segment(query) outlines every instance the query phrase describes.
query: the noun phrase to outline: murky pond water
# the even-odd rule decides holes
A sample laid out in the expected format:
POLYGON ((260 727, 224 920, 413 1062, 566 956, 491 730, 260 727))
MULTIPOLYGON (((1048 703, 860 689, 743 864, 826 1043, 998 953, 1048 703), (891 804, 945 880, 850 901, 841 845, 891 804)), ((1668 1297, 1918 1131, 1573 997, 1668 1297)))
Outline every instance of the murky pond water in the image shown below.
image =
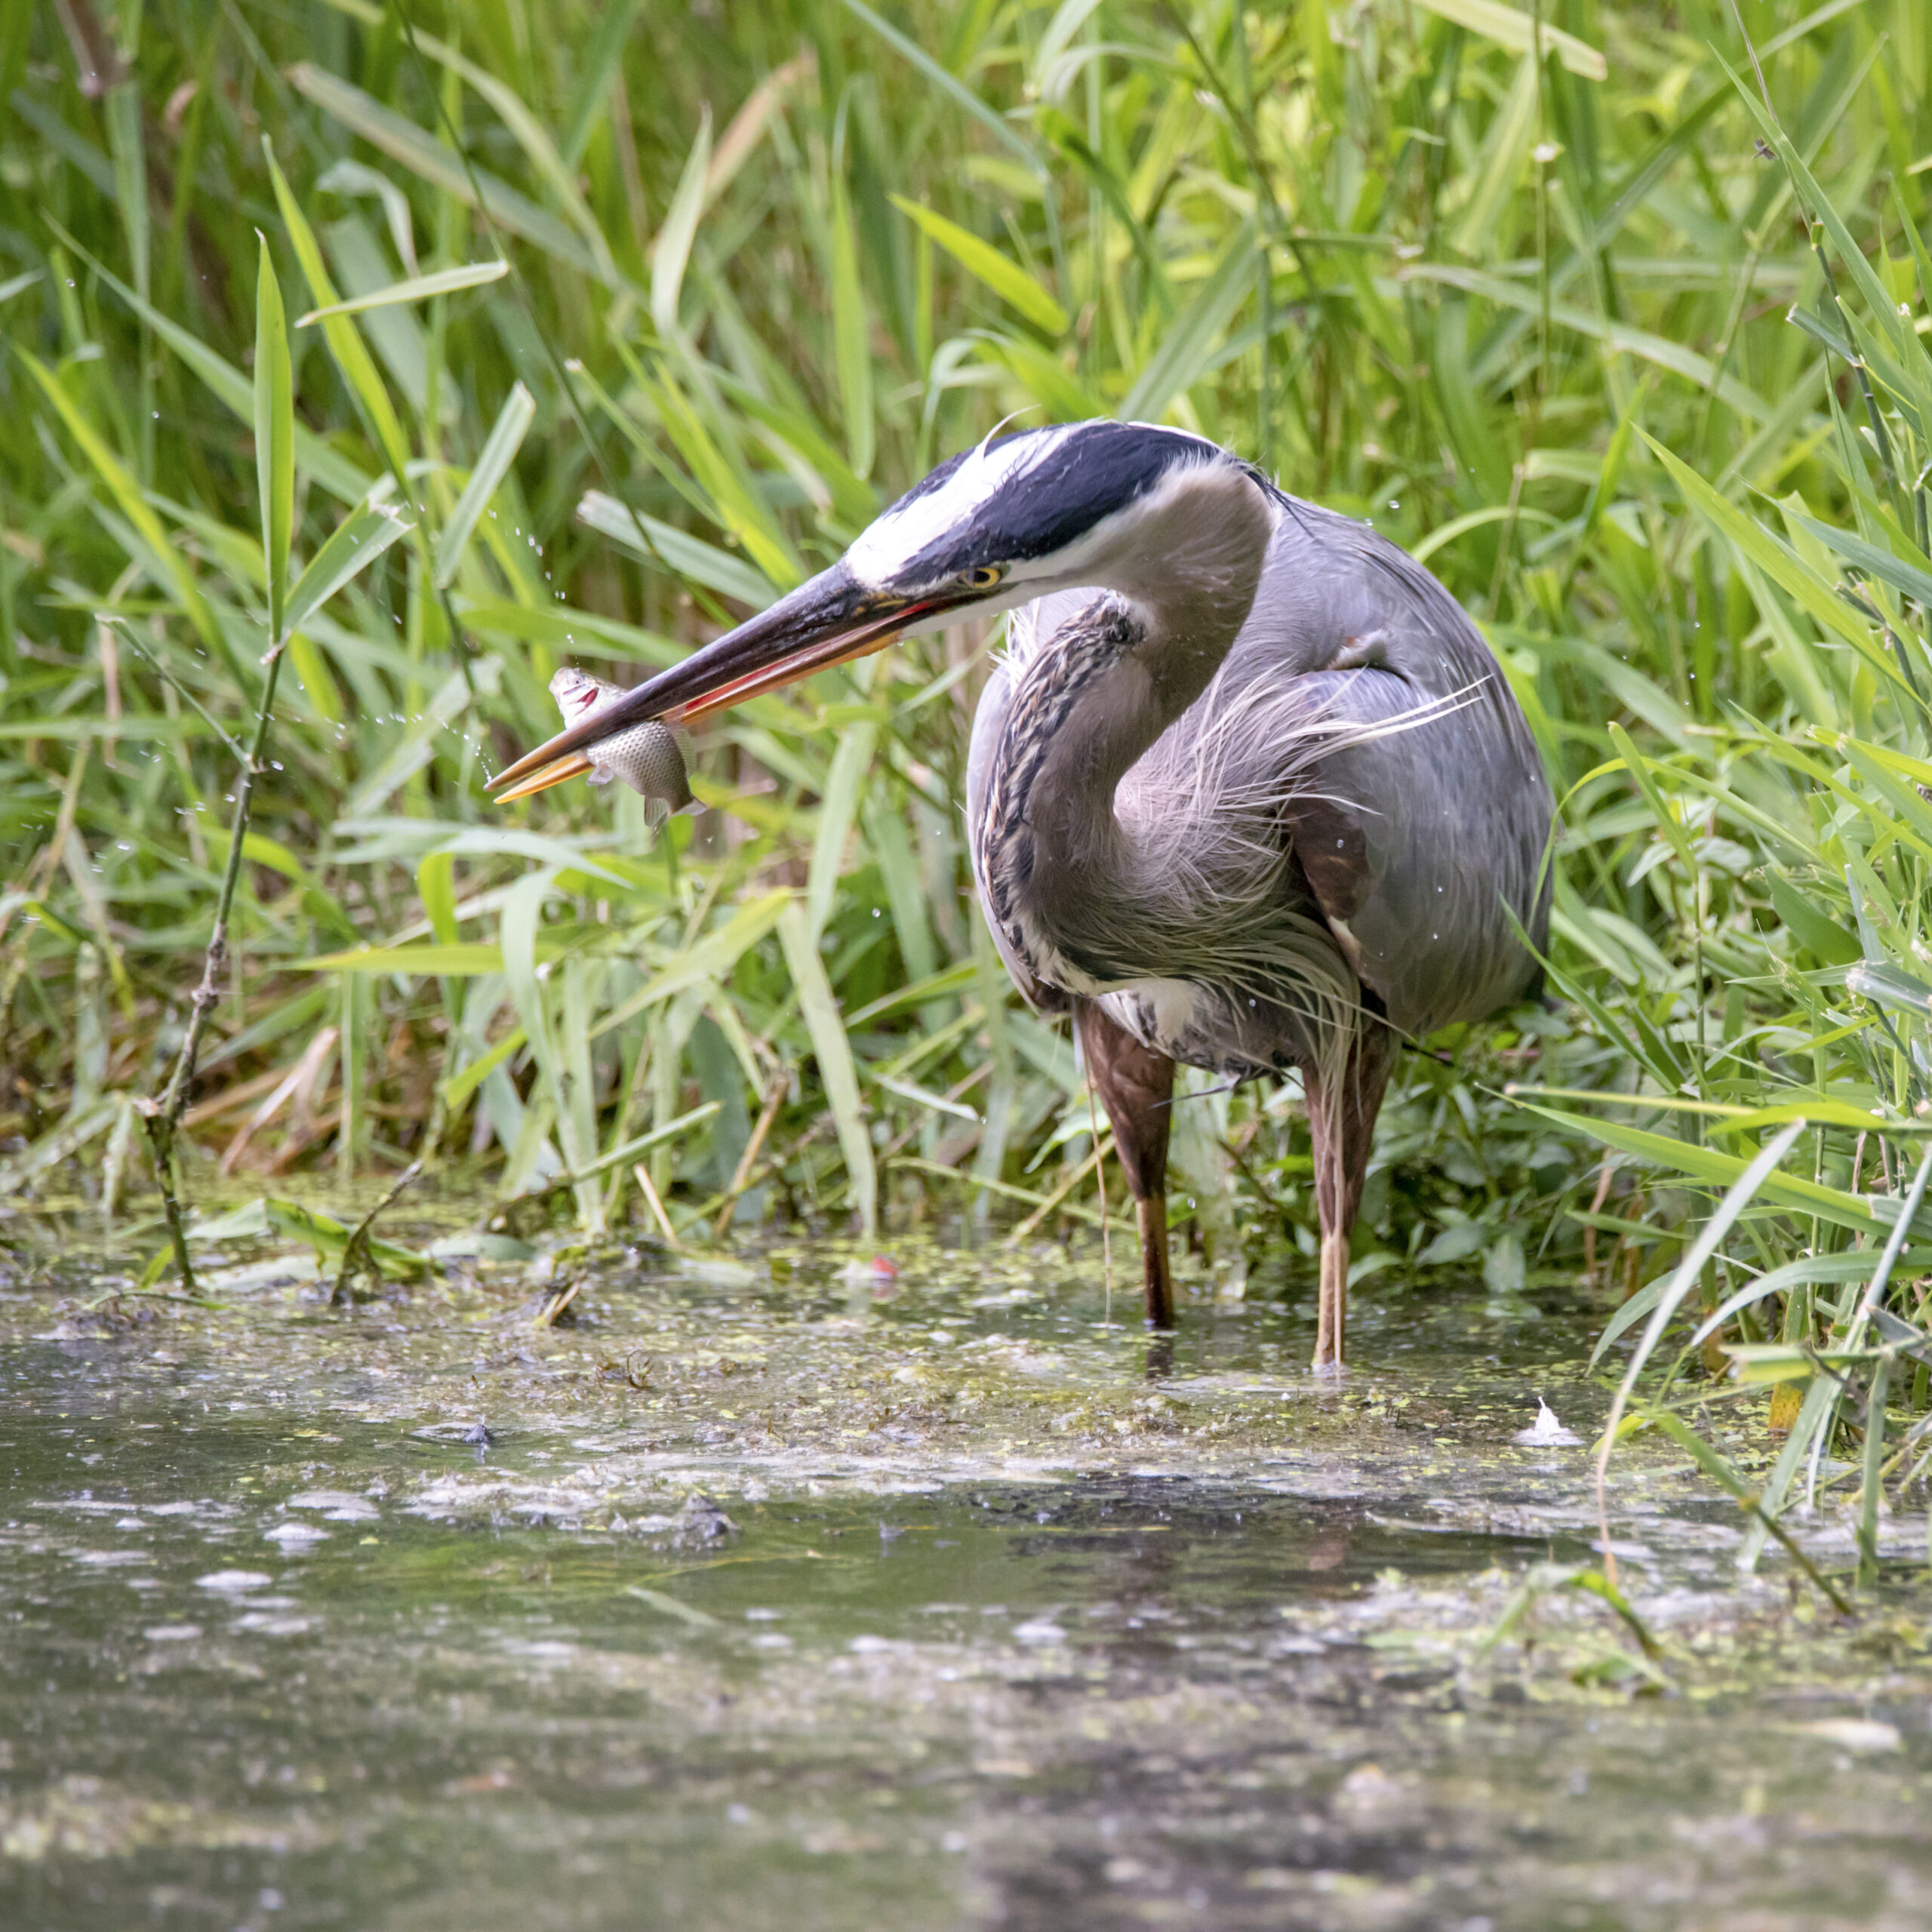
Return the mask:
POLYGON ((1661 1455, 1619 1466, 1611 1529, 1653 1659, 1596 1597, 1562 1586, 1597 1534, 1583 1449, 1516 1441, 1543 1395, 1586 1438, 1604 1404, 1583 1366, 1600 1314, 1552 1291, 1536 1307, 1382 1285, 1363 1295, 1355 1373, 1339 1391, 1310 1378, 1302 1302, 1189 1303, 1171 1355, 1107 1315, 1096 1267, 1057 1256, 922 1250, 884 1281, 849 1255, 771 1251, 731 1264, 617 1260, 586 1277, 573 1328, 539 1327, 528 1270, 495 1267, 340 1312, 258 1266, 220 1287, 232 1312, 182 1307, 131 1326, 68 1302, 78 1281, 23 1274, 0 1297, 0 1927, 32 1928, 873 1927, 1727 1928, 1728 1932, 1932 1924, 1932 1692, 1922 1521, 1891 1526, 1892 1575, 1854 1623, 1841 1623, 1776 1564, 1740 1583, 1737 1514, 1661 1455))

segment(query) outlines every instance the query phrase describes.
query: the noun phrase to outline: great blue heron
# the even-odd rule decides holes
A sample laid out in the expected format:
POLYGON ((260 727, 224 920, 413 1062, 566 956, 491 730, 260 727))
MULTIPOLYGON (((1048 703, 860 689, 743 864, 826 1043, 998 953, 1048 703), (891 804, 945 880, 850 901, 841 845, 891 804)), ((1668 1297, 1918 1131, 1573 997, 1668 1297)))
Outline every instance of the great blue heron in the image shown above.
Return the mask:
POLYGON ((1310 1117, 1321 1240, 1317 1367, 1342 1361, 1349 1244, 1377 1116, 1398 1041, 1487 1014, 1531 989, 1548 912, 1541 872, 1552 798, 1527 724, 1487 648, 1463 612, 1425 568, 1364 525, 1285 495, 1253 466, 1194 435, 1102 420, 1031 430, 989 441, 945 463, 866 529, 839 561, 747 622, 586 717, 508 768, 494 785, 513 797, 591 769, 623 771, 614 740, 647 720, 681 722, 973 613, 1014 612, 973 725, 966 804, 974 872, 992 933, 1020 992, 1039 1010, 1070 1012, 1137 1206, 1149 1324, 1173 1321, 1164 1190, 1176 1062, 1236 1079, 1297 1070, 1310 1117))

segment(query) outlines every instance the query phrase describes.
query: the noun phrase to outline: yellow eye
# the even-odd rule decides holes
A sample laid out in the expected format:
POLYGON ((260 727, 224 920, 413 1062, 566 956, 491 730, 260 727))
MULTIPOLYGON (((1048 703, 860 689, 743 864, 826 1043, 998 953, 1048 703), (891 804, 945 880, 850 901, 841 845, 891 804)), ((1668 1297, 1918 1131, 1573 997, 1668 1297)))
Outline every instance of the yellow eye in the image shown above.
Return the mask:
POLYGON ((989 565, 978 567, 964 574, 966 581, 974 589, 983 590, 989 589, 997 586, 1002 580, 1004 572, 1002 567, 989 565))

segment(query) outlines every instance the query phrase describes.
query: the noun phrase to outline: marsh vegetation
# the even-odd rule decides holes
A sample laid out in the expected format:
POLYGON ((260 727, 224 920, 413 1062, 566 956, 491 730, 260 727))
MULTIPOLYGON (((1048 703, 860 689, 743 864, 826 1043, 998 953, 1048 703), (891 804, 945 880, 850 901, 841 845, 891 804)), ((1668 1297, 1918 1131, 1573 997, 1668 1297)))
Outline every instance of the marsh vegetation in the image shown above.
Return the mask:
MULTIPOLYGON (((772 1227, 1061 1240, 1087 1253, 1109 1206, 1070 1046, 1014 1002, 970 898, 957 811, 964 721, 993 638, 961 629, 721 716, 696 747, 699 815, 653 832, 636 798, 562 792, 500 811, 481 780, 550 726, 549 678, 566 661, 623 677, 666 662, 832 557, 901 486, 998 423, 1117 414, 1195 426, 1423 555, 1486 629, 1558 781, 1551 1003, 1421 1043, 1388 1103, 1352 1269, 1366 1298, 1478 1272, 1500 1319, 1583 1278, 1610 1327, 1622 1428, 1666 1436, 1748 1509, 1747 1562, 1796 1504, 1854 1506, 1865 1583, 1878 1580, 1884 1513, 1918 1493, 1929 1429, 1927 864, 1932 855, 1927 657, 1932 24, 1921 5, 1552 5, 1547 20, 1468 0, 1264 9, 1131 4, 588 7, 565 0, 121 7, 67 0, 0 24, 0 295, 11 352, 0 369, 0 820, 9 854, 0 946, 11 1241, 113 1235, 106 1287, 165 1306, 235 1240, 308 1245, 343 1299, 452 1259, 364 1219, 419 1162, 435 1189, 485 1201, 470 1250, 721 1249, 772 1227)), ((1291 1087, 1199 1092, 1181 1109, 1175 1204, 1200 1297, 1294 1301, 1311 1278, 1308 1156, 1291 1087)))

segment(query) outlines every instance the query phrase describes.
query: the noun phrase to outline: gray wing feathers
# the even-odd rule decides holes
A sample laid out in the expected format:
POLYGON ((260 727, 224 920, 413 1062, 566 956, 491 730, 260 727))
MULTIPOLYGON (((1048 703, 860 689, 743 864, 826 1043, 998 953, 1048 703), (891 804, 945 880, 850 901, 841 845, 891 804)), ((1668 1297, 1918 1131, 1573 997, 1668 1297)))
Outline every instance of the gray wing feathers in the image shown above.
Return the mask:
POLYGON ((1249 796, 1273 771, 1283 776, 1284 811, 1298 857, 1339 944, 1397 1026, 1413 1034, 1485 1014, 1529 989, 1537 968, 1513 931, 1512 913, 1541 947, 1547 928, 1547 887, 1538 888, 1552 802, 1534 738, 1493 655, 1465 614, 1426 569, 1363 525, 1302 503, 1287 503, 1248 620, 1207 694, 1182 725, 1231 707, 1247 710, 1238 755, 1250 767, 1229 777, 1249 796), (1309 740, 1324 734, 1338 743, 1309 762, 1309 740), (1399 721, 1433 702, 1436 713, 1412 724, 1399 721))

